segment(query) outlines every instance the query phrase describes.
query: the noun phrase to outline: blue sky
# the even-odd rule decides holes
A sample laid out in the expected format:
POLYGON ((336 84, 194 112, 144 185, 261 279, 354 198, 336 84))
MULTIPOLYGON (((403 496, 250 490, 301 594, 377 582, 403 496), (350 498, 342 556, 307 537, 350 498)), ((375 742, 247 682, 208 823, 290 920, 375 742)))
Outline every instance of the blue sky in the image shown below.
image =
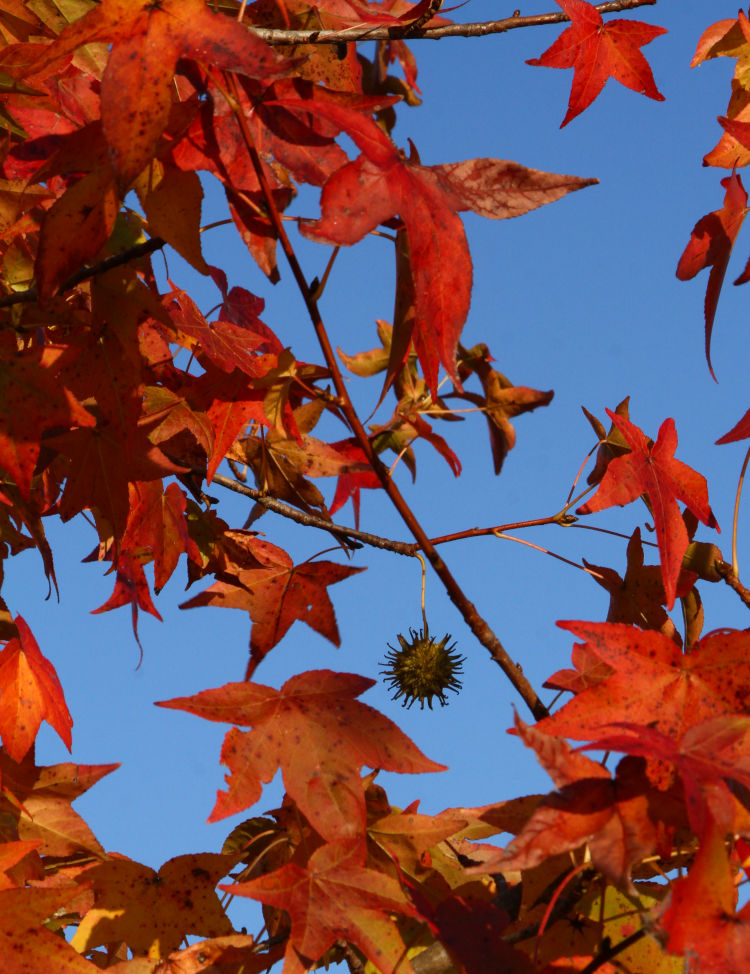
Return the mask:
MULTIPOLYGON (((560 27, 533 28, 485 38, 414 42, 424 106, 398 109, 397 144, 413 139, 426 165, 485 156, 508 159, 544 170, 599 178, 601 183, 514 221, 487 221, 469 214, 465 220, 474 263, 474 294, 463 343, 487 342, 501 371, 518 384, 556 391, 551 406, 516 420, 518 439, 500 478, 494 478, 485 421, 475 414, 461 424, 434 424, 460 456, 465 470, 458 480, 428 444, 417 445, 418 475, 414 487, 403 469, 395 476, 430 535, 552 514, 563 505, 574 476, 594 440, 580 405, 600 416, 630 394, 632 420, 653 438, 665 417, 674 417, 680 441, 677 457, 705 474, 722 536, 701 527, 699 538, 716 541, 730 558, 732 510, 743 445, 713 445, 748 409, 745 323, 749 290, 730 286, 747 259, 750 237, 742 233, 719 306, 713 344, 714 383, 704 360, 702 308, 706 274, 687 284, 675 279, 675 265, 699 216, 722 205, 721 172, 700 164, 721 133, 715 117, 725 112, 734 62, 724 59, 689 69, 698 37, 713 19, 736 17, 736 0, 661 2, 621 16, 666 26, 670 31, 645 49, 665 102, 650 101, 610 81, 593 106, 561 131, 573 73, 526 66, 559 36, 560 27)), ((165 623, 140 616, 144 658, 140 669, 128 610, 89 615, 110 596, 113 582, 97 564, 80 564, 97 539, 81 518, 68 525, 49 525, 62 599, 45 599, 47 589, 38 555, 24 553, 7 566, 4 595, 12 611, 26 617, 43 651, 57 667, 73 718, 73 759, 81 763, 124 763, 76 804, 104 846, 155 866, 182 852, 214 851, 243 816, 205 825, 223 778, 218 752, 226 728, 152 704, 242 678, 247 658, 249 620, 242 612, 214 609, 182 610, 185 559, 156 602, 165 623)), ((444 774, 381 777, 395 806, 422 798, 422 811, 477 805, 551 788, 519 741, 505 733, 521 700, 464 625, 434 576, 427 577, 427 612, 432 633, 451 633, 465 657, 463 691, 445 709, 404 711, 381 682, 362 698, 397 722, 430 757, 451 767, 444 774)), ((442 553, 472 600, 535 685, 569 662, 572 637, 555 626, 556 619, 604 619, 607 595, 584 573, 513 542, 485 538, 446 546, 442 553)), ((365 548, 352 561, 368 570, 331 588, 342 638, 339 651, 299 622, 261 665, 254 679, 275 687, 302 669, 328 668, 376 677, 389 642, 421 623, 419 562, 365 548)), ((349 354, 375 345, 375 320, 392 316, 393 261, 389 243, 373 237, 339 257, 321 305, 334 344, 349 354)), ((263 318, 304 361, 322 360, 290 275, 282 265, 282 283, 270 286, 230 227, 205 234, 206 258, 267 302, 263 318)), ((516 534, 564 555, 624 571, 626 541, 589 531, 548 527, 516 534)), ((304 530, 268 513, 254 526, 299 561, 329 546, 328 534, 304 530)), ((727 587, 703 585, 707 628, 747 626, 746 611, 727 587)), ((406 540, 406 532, 379 492, 363 494, 362 529, 406 540)), ((169 274, 207 310, 219 301, 216 290, 170 255, 169 274)), ((592 516, 585 522, 627 533, 647 519, 646 508, 638 504, 592 516)), ((300 240, 299 253, 308 279, 323 272, 329 249, 300 240)), ((38 764, 68 760, 62 743, 45 728, 38 741, 38 764)), ((352 392, 366 417, 379 397, 379 382, 351 379, 352 392)), ((455 15, 467 20, 491 19, 498 11, 488 0, 473 0, 455 15)), ((216 489, 229 522, 241 527, 249 505, 216 489)), ((204 223, 226 215, 219 191, 207 184, 204 223)), ((276 780, 248 816, 276 806, 282 793, 276 780)), ((305 192, 290 212, 315 217, 315 201, 305 192)), ((747 514, 740 521, 740 565, 748 559, 747 514)), ((550 10, 555 4, 536 2, 526 13, 550 10)), ((334 483, 320 485, 330 502, 334 483)), ((336 519, 352 523, 350 507, 336 519)), ((331 424, 331 439, 347 435, 331 424)))

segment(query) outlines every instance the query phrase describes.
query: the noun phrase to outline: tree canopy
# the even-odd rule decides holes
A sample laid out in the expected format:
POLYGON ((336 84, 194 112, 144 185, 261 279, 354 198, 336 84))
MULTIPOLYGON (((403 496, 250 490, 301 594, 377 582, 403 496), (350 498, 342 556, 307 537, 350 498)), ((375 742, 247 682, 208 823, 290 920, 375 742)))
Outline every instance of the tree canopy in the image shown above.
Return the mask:
MULTIPOLYGON (((467 324, 475 281, 469 220, 523 217, 550 204, 568 206, 567 221, 598 180, 488 155, 466 159, 445 131, 445 159, 429 162, 408 135, 409 111, 422 105, 417 66, 421 45, 464 43, 468 59, 488 35, 551 28, 527 66, 573 70, 560 127, 568 132, 620 82, 634 105, 664 101, 656 51, 668 28, 634 19, 657 0, 556 0, 557 10, 458 24, 438 0, 4 0, 0 7, 0 323, 0 551, 11 591, 17 555, 35 550, 52 594, 59 594, 59 549, 73 522, 86 521, 94 550, 81 552, 112 584, 97 614, 125 607, 139 649, 142 613, 160 619, 160 592, 179 575, 188 585, 180 609, 227 608, 249 622, 249 653, 233 679, 157 701, 159 707, 230 726, 214 759, 227 771, 208 822, 241 816, 218 850, 180 853, 155 868, 105 847, 72 804, 118 765, 80 763, 54 645, 39 644, 33 616, 0 597, 0 950, 8 973, 249 974, 277 965, 286 974, 344 963, 352 974, 616 971, 715 974, 746 970, 750 844, 750 636, 744 628, 705 626, 703 596, 723 588, 743 610, 750 606, 737 548, 740 473, 735 509, 715 510, 711 465, 687 463, 672 416, 647 425, 621 396, 585 409, 589 454, 565 439, 567 494, 552 514, 471 526, 470 508, 440 537, 429 531, 429 509, 440 481, 463 473, 461 422, 484 426, 486 461, 501 481, 515 460, 517 426, 528 438, 545 419, 554 391, 516 384, 503 373, 502 340, 491 322, 477 342, 467 324), (548 792, 507 796, 507 781, 490 804, 469 807, 459 793, 436 815, 390 801, 389 776, 443 771, 440 752, 419 745, 362 696, 375 682, 301 649, 281 686, 264 684, 264 661, 309 630, 334 647, 343 642, 336 610, 356 590, 362 619, 389 612, 361 583, 371 550, 413 565, 415 613, 374 661, 395 700, 430 711, 453 700, 473 659, 483 653, 518 705, 491 733, 511 732, 552 781, 548 792), (517 539, 518 531, 578 526, 606 536, 617 569, 533 545, 587 574, 607 595, 606 619, 583 619, 573 598, 566 604, 571 663, 537 683, 528 664, 453 567, 456 546, 517 539), (374 325, 353 313, 345 349, 337 349, 325 307, 346 254, 362 252, 363 281, 373 239, 393 268, 374 282, 387 298, 374 325), (208 257, 207 236, 221 225, 257 268, 252 287, 208 257), (267 299, 275 287, 294 293, 315 353, 298 359, 292 327, 267 299), (36 742, 43 722, 60 737, 72 760, 37 765, 36 742), (274 534, 273 514, 324 549, 303 557, 274 534), (459 616, 466 636, 457 641, 429 620, 441 596, 459 616), (398 538, 367 515, 379 496, 401 520, 398 538), (255 807, 279 771, 285 792, 278 808, 257 815, 255 807), (261 904, 256 930, 237 922, 233 898, 261 904), (307 264, 310 246, 324 258, 316 277, 307 264)), ((712 343, 722 289, 749 203, 740 170, 750 162, 750 18, 739 16, 704 25, 691 66, 726 56, 736 67, 718 141, 702 161, 716 173, 716 199, 686 202, 683 252, 673 255, 678 282, 705 276, 705 381, 717 379, 712 343)), ((750 438, 750 409, 718 438, 718 448, 750 438)), ((741 262, 728 278, 741 287, 750 277, 741 262)))

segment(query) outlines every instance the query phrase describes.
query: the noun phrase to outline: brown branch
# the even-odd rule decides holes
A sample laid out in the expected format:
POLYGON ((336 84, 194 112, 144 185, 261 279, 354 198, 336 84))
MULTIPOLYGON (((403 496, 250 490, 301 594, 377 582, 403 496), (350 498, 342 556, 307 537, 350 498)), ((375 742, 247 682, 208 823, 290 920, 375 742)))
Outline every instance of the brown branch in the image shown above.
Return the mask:
MULTIPOLYGON (((444 25, 430 28, 417 28, 412 25, 370 27, 359 25, 339 30, 294 30, 263 28, 248 25, 254 33, 269 44, 336 44, 350 41, 391 40, 399 38, 437 40, 447 37, 477 37, 505 32, 519 28, 563 23, 569 20, 562 12, 527 16, 513 16, 494 21, 444 25)), ((655 4, 658 0, 610 0, 595 6, 601 14, 620 12, 655 4)))
POLYGON ((275 204, 269 183, 245 116, 241 108, 236 78, 228 73, 225 78, 230 91, 224 93, 236 117, 267 204, 270 218, 304 302, 334 384, 340 409, 386 493, 440 579, 448 595, 477 639, 488 650, 527 705, 537 721, 547 715, 547 709, 522 671, 521 665, 512 659, 490 626, 467 597, 432 543, 375 451, 349 396, 312 290, 306 280, 275 204))
POLYGON ((641 928, 612 947, 608 937, 604 939, 602 948, 587 966, 581 970, 581 974, 592 974, 619 954, 633 945, 643 938, 646 934, 645 928, 641 928))
POLYGON ((319 515, 299 510, 273 497, 230 478, 215 474, 211 484, 217 484, 252 499, 269 510, 304 526, 317 528, 335 535, 346 542, 360 542, 352 547, 360 547, 365 544, 374 547, 413 557, 418 549, 418 544, 397 541, 334 523, 319 515))
MULTIPOLYGON (((59 288, 59 292, 70 290, 83 281, 149 254, 166 246, 166 241, 159 237, 153 237, 148 240, 119 253, 106 258, 96 264, 82 267, 68 278, 59 288)), ((37 289, 33 287, 25 291, 11 294, 0 299, 0 308, 22 303, 32 303, 38 299, 37 289)))
POLYGON ((746 606, 750 609, 750 591, 743 585, 738 577, 734 572, 731 564, 724 562, 720 562, 714 566, 718 573, 727 584, 735 591, 746 606))

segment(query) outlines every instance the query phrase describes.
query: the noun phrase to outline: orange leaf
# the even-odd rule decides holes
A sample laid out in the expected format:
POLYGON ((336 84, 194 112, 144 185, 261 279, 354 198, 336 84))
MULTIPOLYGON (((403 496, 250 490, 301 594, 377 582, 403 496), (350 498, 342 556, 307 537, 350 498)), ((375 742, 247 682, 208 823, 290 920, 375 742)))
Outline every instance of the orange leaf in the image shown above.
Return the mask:
POLYGON ((631 451, 610 461, 595 496, 577 510, 580 515, 595 512, 611 506, 628 504, 643 494, 647 495, 654 519, 661 562, 667 608, 671 609, 675 600, 682 560, 689 543, 687 531, 677 503, 679 499, 706 525, 720 530, 708 503, 707 485, 704 477, 674 457, 677 441, 674 420, 668 419, 662 423, 655 444, 650 445, 641 430, 625 418, 607 410, 608 415, 621 432, 631 451))
POLYGON ((377 711, 354 699, 375 683, 363 676, 320 670, 303 673, 288 680, 280 691, 253 682, 232 683, 191 696, 158 703, 162 706, 183 710, 211 720, 253 726, 253 732, 229 731, 222 749, 222 762, 230 768, 229 790, 219 794, 210 822, 248 807, 260 798, 262 783, 270 781, 280 764, 286 790, 319 833, 327 839, 363 834, 366 821, 365 798, 360 774, 362 766, 405 773, 416 773, 443 770, 443 766, 430 761, 391 721, 377 711))
POLYGON ((97 974, 100 969, 75 951, 65 940, 44 926, 46 920, 79 893, 79 887, 56 889, 13 889, 0 891, 0 914, 4 918, 0 934, 0 952, 4 974, 28 974, 32 971, 43 971, 47 974, 97 974))
POLYGON ((143 864, 120 858, 98 864, 85 871, 83 878, 94 888, 96 905, 85 914, 71 943, 77 949, 83 952, 100 945, 125 941, 135 954, 144 954, 152 950, 163 956, 178 948, 186 934, 199 934, 211 937, 232 934, 232 926, 220 904, 215 889, 218 880, 227 874, 236 861, 236 857, 205 853, 179 856, 168 861, 156 872, 143 864))
MULTIPOLYGON (((684 281, 692 279, 703 269, 711 267, 706 293, 704 309, 705 319, 705 344, 706 358, 711 374, 715 378, 710 356, 710 347, 712 330, 720 293, 732 249, 746 215, 748 198, 740 176, 734 173, 720 181, 726 191, 723 208, 703 216, 694 227, 690 240, 679 261, 676 273, 678 279, 684 281)), ((741 277, 735 284, 743 282, 741 277)))
POLYGON ((663 101, 665 97, 658 92, 649 64, 639 49, 667 31, 667 29, 636 21, 622 20, 609 22, 605 25, 599 12, 593 5, 582 0, 556 0, 572 23, 548 49, 538 58, 527 60, 528 65, 575 69, 568 109, 561 128, 587 108, 600 93, 609 77, 613 77, 625 86, 654 100, 663 101))
POLYGON ((660 633, 640 630, 621 624, 573 621, 558 624, 586 641, 586 648, 611 669, 611 673, 580 692, 553 715, 542 720, 537 726, 545 733, 583 740, 596 740, 606 725, 621 721, 652 725, 661 732, 677 737, 693 724, 730 713, 748 713, 747 687, 750 683, 750 634, 740 631, 719 631, 706 635, 689 654, 684 654, 673 641, 660 633))
POLYGON ((725 846, 723 830, 714 827, 704 838, 687 877, 674 880, 659 926, 668 936, 666 950, 699 959, 700 974, 740 974, 747 969, 747 958, 750 951, 750 904, 735 913, 737 898, 732 869, 725 846))
POLYGON ((73 721, 65 703, 63 692, 54 667, 42 654, 25 620, 20 615, 14 620, 19 634, 19 639, 11 639, 0 653, 0 736, 9 755, 16 761, 21 761, 33 744, 42 721, 46 720, 57 732, 70 751, 71 747, 71 729, 73 721))
POLYGON ((269 905, 288 910, 292 925, 284 970, 287 974, 309 969, 337 940, 342 939, 357 946, 382 974, 392 974, 402 964, 406 948, 396 926, 387 914, 394 913, 413 917, 418 915, 395 880, 379 872, 366 868, 364 850, 360 840, 353 838, 330 843, 316 850, 305 867, 290 863, 271 873, 250 881, 220 887, 231 894, 249 897, 269 905))
POLYGON ((184 609, 208 605, 248 611, 252 622, 250 645, 253 668, 284 636, 295 621, 303 621, 314 630, 338 646, 340 639, 334 609, 327 591, 327 587, 364 570, 327 561, 305 562, 295 566, 287 553, 282 549, 242 532, 232 532, 244 547, 243 562, 217 574, 220 579, 206 590, 179 606, 184 609))

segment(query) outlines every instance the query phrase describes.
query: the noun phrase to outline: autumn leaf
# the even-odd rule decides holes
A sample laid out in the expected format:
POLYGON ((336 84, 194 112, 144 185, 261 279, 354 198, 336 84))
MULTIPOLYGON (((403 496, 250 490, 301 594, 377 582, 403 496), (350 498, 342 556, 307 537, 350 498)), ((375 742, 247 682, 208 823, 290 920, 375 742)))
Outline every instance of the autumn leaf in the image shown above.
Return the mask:
POLYGON ((73 426, 94 426, 95 419, 82 407, 71 391, 57 382, 55 363, 44 348, 33 348, 19 355, 6 339, 3 368, 0 372, 0 467, 13 478, 23 498, 28 501, 33 476, 40 453, 42 436, 46 431, 73 426))
POLYGON ((649 445, 642 431, 627 419, 607 410, 609 417, 622 434, 630 449, 629 453, 611 460, 595 495, 585 504, 577 509, 578 514, 589 514, 614 505, 626 505, 645 493, 653 514, 661 562, 667 608, 671 609, 675 600, 682 560, 689 543, 687 531, 677 503, 680 499, 706 526, 719 528, 708 502, 707 484, 704 477, 673 456, 678 442, 673 419, 667 419, 662 424, 655 444, 649 445))
MULTIPOLYGON (((173 482, 163 489, 161 481, 148 481, 130 485, 130 512, 122 543, 123 550, 149 549, 154 561, 154 586, 157 593, 162 589, 171 576, 183 551, 196 563, 200 563, 200 555, 194 541, 190 538, 185 515, 187 500, 185 493, 173 482)), ((147 611, 152 611, 147 605, 141 605, 147 611)))
POLYGON ((230 768, 229 791, 220 793, 209 821, 214 821, 253 805, 260 796, 263 782, 269 782, 281 765, 285 788, 317 831, 326 839, 362 835, 366 824, 366 808, 360 772, 363 766, 406 773, 443 770, 443 766, 428 760, 390 720, 355 698, 375 683, 357 675, 320 670, 301 674, 288 680, 280 691, 255 683, 232 683, 188 697, 158 703, 163 706, 186 711, 211 720, 254 727, 252 732, 229 731, 222 747, 222 762, 230 768))
POLYGON ((750 905, 746 905, 736 913, 737 892, 722 830, 715 826, 704 837, 688 875, 674 880, 659 921, 659 928, 667 936, 666 949, 673 953, 700 958, 700 974, 744 974, 750 947, 750 905))
POLYGON ((70 944, 84 953, 97 946, 125 941, 135 955, 152 952, 161 958, 179 947, 186 933, 212 937, 230 935, 234 930, 219 901, 215 888, 220 878, 226 875, 236 862, 236 857, 205 853, 179 856, 168 861, 158 871, 124 858, 115 858, 88 868, 81 878, 94 889, 95 905, 85 914, 70 944))
POLYGON ((282 639, 295 621, 302 621, 337 646, 340 641, 335 612, 326 588, 365 569, 326 561, 308 561, 295 566, 287 553, 274 545, 236 531, 232 535, 240 540, 244 549, 241 562, 228 565, 224 571, 217 572, 217 581, 206 590, 181 605, 182 609, 209 605, 218 607, 240 609, 249 612, 252 623, 250 644, 252 669, 282 639))
POLYGON ((390 974, 403 967, 405 947, 397 928, 389 914, 397 913, 403 916, 419 916, 396 880, 366 867, 364 849, 359 838, 345 838, 320 847, 314 852, 305 867, 292 863, 252 881, 220 887, 233 895, 245 896, 285 910, 290 914, 292 927, 283 974, 296 974, 311 967, 337 940, 342 939, 357 946, 379 971, 390 974))
MULTIPOLYGON (((637 625, 642 628, 658 630, 681 646, 682 639, 663 607, 666 597, 660 568, 656 565, 645 565, 640 528, 636 528, 628 542, 627 551, 627 567, 624 579, 612 569, 591 564, 583 558, 583 563, 596 582, 610 594, 610 601, 606 621, 637 625)), ((681 571, 675 596, 681 598, 687 594, 697 579, 695 572, 681 571)))
POLYGON ((277 77, 289 71, 289 64, 255 35, 232 18, 214 13, 200 0, 162 0, 155 6, 148 0, 106 0, 69 25, 53 43, 45 48, 27 72, 38 75, 83 44, 108 41, 112 46, 102 81, 102 122, 121 193, 125 191, 154 154, 156 144, 166 125, 171 103, 171 85, 178 57, 189 57, 210 61, 214 66, 259 77, 277 77))
POLYGON ((116 552, 113 567, 116 572, 115 586, 110 598, 98 608, 91 610, 92 614, 97 614, 127 605, 131 605, 131 622, 134 636, 142 656, 143 650, 138 633, 138 610, 144 610, 162 622, 161 616, 153 604, 148 583, 143 569, 141 556, 127 548, 116 552))
MULTIPOLYGON (((601 751, 620 751, 670 765, 681 778, 684 789, 684 800, 691 829, 701 837, 713 821, 728 832, 735 831, 735 800, 728 783, 735 782, 750 789, 750 763, 746 741, 750 724, 750 718, 743 716, 723 715, 690 725, 678 740, 653 728, 625 721, 612 724, 596 742, 585 747, 601 751)), ((671 782, 671 777, 660 768, 651 774, 662 789, 671 782)))
MULTIPOLYGON (((335 245, 350 245, 398 213, 406 226, 414 289, 413 339, 432 398, 437 399, 437 375, 440 364, 457 386, 456 348, 469 308, 472 277, 472 266, 463 226, 456 213, 472 209, 484 216, 501 219, 527 212, 595 181, 541 173, 504 160, 480 159, 443 166, 423 167, 414 151, 408 160, 372 120, 325 102, 314 109, 340 127, 352 138, 363 154, 334 173, 322 187, 320 220, 301 220, 300 229, 309 238, 335 245)), ((308 110, 308 104, 280 98, 279 105, 308 110)), ((400 335, 399 347, 407 349, 412 335, 400 335)))
POLYGON ((16 761, 21 761, 33 745, 42 720, 46 720, 57 732, 70 751, 71 747, 71 729, 73 722, 64 699, 63 690, 53 665, 42 654, 25 620, 19 615, 14 620, 19 636, 9 641, 0 653, 0 736, 9 755, 16 761))
POLYGON ((572 23, 548 49, 538 58, 527 60, 528 65, 558 68, 574 68, 574 76, 567 114, 561 124, 562 128, 590 105, 600 93, 609 77, 613 77, 628 88, 658 101, 665 100, 657 89, 649 64, 639 49, 667 31, 666 29, 637 21, 619 20, 604 24, 601 14, 593 5, 582 0, 556 0, 572 23))
POLYGON ((676 273, 679 280, 690 280, 707 267, 711 268, 707 286, 704 309, 705 317, 705 353, 711 375, 716 379, 711 362, 710 349, 712 330, 721 289, 733 246, 746 216, 748 197, 739 175, 734 173, 720 181, 726 192, 722 209, 708 214, 700 219, 693 229, 690 240, 679 261, 676 273))
POLYGON ((0 796, 0 840, 19 840, 40 842, 40 854, 61 858, 77 855, 104 857, 104 851, 85 821, 71 806, 72 802, 107 774, 120 766, 116 764, 94 766, 69 763, 37 768, 32 755, 27 755, 21 763, 15 762, 4 752, 0 752, 0 772, 2 776, 3 792, 0 796))
POLYGON ((0 890, 0 912, 4 921, 0 930, 0 953, 3 958, 3 969, 6 974, 28 974, 33 971, 43 971, 47 974, 97 974, 100 968, 83 957, 61 937, 45 927, 45 921, 59 909, 66 906, 79 892, 78 887, 64 887, 60 889, 12 889, 0 890))
POLYGON ((656 849, 661 838, 657 812, 661 803, 662 813, 668 815, 673 802, 665 796, 659 796, 644 773, 645 762, 633 759, 619 763, 614 779, 602 765, 571 749, 564 741, 548 738, 546 734, 516 718, 516 729, 526 745, 534 749, 541 763, 551 775, 558 790, 539 803, 520 832, 504 850, 498 850, 494 859, 483 863, 481 868, 490 872, 533 868, 554 855, 574 850, 587 843, 593 865, 618 886, 632 889, 631 872, 633 865, 656 849))
POLYGON ((537 726, 542 732, 582 740, 597 740, 605 726, 622 721, 654 726, 660 732, 679 738, 691 725, 722 715, 747 713, 750 682, 750 638, 747 633, 718 631, 704 636, 690 653, 684 654, 673 641, 660 633, 612 623, 575 622, 558 623, 584 640, 589 651, 613 672, 584 689, 551 716, 543 719, 537 726))

